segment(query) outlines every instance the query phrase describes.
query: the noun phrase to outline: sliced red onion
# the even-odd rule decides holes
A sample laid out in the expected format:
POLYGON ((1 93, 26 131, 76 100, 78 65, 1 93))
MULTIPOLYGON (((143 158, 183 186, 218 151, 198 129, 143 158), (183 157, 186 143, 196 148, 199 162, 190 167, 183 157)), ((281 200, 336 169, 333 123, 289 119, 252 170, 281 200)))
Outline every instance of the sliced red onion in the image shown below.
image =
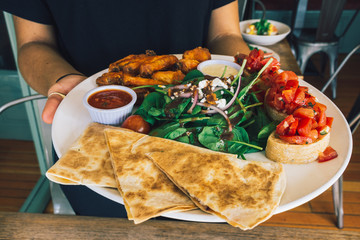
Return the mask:
POLYGON ((192 96, 192 92, 184 92, 186 93, 181 93, 180 92, 179 97, 186 98, 190 98, 192 96))
MULTIPOLYGON (((198 102, 197 105, 204 107, 206 107, 212 109, 216 112, 221 114, 225 119, 227 121, 228 127, 228 131, 231 132, 232 130, 232 126, 229 118, 225 112, 219 108, 213 105, 206 103, 202 103, 198 102)), ((205 113, 206 111, 207 110, 203 110, 202 113, 205 113)))
POLYGON ((176 85, 169 88, 169 90, 177 89, 181 89, 179 90, 183 89, 187 89, 192 85, 188 84, 182 84, 180 85, 176 85))
POLYGON ((198 91, 196 88, 193 93, 193 102, 189 110, 188 109, 188 113, 189 113, 191 114, 197 103, 198 99, 198 91))

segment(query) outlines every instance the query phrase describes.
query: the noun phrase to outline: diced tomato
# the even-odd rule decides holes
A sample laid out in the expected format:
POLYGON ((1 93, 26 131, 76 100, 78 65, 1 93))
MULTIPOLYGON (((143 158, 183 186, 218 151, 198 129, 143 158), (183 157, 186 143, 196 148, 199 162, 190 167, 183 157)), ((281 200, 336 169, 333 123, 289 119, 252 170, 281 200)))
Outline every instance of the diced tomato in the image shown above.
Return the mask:
POLYGON ((286 71, 282 72, 276 76, 274 80, 274 84, 279 87, 283 87, 283 89, 286 85, 288 79, 288 75, 286 71))
POLYGON ((325 112, 327 108, 326 105, 322 104, 323 103, 316 102, 313 108, 314 108, 315 111, 319 113, 324 112, 325 112))
POLYGON ((317 120, 319 127, 325 126, 327 123, 327 118, 325 112, 322 112, 317 115, 317 120))
POLYGON ((326 125, 330 127, 331 129, 333 122, 334 118, 332 117, 327 117, 326 125))
POLYGON ((288 114, 292 114, 294 111, 298 106, 296 103, 292 102, 290 104, 286 104, 285 107, 286 113, 288 114))
POLYGON ((287 134, 288 128, 289 128, 291 123, 293 123, 295 121, 295 117, 294 119, 293 115, 291 115, 287 116, 279 125, 277 125, 276 129, 276 133, 280 135, 284 135, 287 134))
POLYGON ((305 94, 305 98, 304 101, 306 106, 313 107, 316 103, 316 99, 315 97, 308 94, 305 94))
POLYGON ((292 79, 288 80, 286 84, 285 89, 290 89, 292 88, 297 89, 299 86, 299 81, 296 79, 292 79))
POLYGON ((294 101, 293 99, 294 103, 295 103, 301 106, 305 105, 305 91, 301 88, 297 88, 296 93, 295 91, 294 101))
POLYGON ((303 91, 307 94, 308 94, 308 87, 304 86, 299 86, 298 88, 303 91))
POLYGON ((291 123, 289 129, 287 133, 287 135, 292 136, 294 136, 296 133, 297 128, 299 123, 299 119, 295 118, 295 121, 291 123))
POLYGON ((318 128, 318 124, 316 120, 314 119, 312 119, 312 129, 314 129, 318 128))
POLYGON ((295 95, 294 91, 291 89, 287 89, 289 90, 283 90, 282 92, 282 96, 286 104, 290 104, 293 100, 295 95))
POLYGON ((301 108, 297 108, 293 113, 294 117, 305 118, 314 118, 315 114, 313 109, 312 108, 304 107, 299 107, 301 108))
POLYGON ((331 128, 329 126, 325 125, 326 126, 318 127, 317 130, 319 134, 319 138, 323 138, 324 136, 330 132, 331 128))
POLYGON ((309 137, 310 133, 310 132, 312 129, 312 119, 310 118, 302 118, 299 120, 299 124, 297 130, 298 134, 301 136, 309 137))
POLYGON ((304 145, 305 144, 311 144, 313 141, 310 137, 298 136, 279 135, 279 138, 289 143, 294 144, 304 145))
POLYGON ((272 59, 272 61, 269 65, 264 71, 263 74, 275 73, 276 72, 280 69, 280 63, 273 57, 269 57, 271 58, 266 58, 261 61, 261 65, 263 66, 266 65, 269 60, 272 59))
POLYGON ((281 95, 282 94, 276 94, 274 97, 274 99, 273 104, 275 109, 279 111, 283 110, 285 106, 285 103, 281 95))
POLYGON ((328 161, 333 159, 337 157, 338 155, 336 151, 332 147, 328 146, 325 150, 324 152, 320 153, 318 157, 318 161, 319 163, 328 161))
POLYGON ((317 130, 315 129, 313 129, 309 132, 308 137, 309 137, 315 141, 319 138, 319 134, 317 130))

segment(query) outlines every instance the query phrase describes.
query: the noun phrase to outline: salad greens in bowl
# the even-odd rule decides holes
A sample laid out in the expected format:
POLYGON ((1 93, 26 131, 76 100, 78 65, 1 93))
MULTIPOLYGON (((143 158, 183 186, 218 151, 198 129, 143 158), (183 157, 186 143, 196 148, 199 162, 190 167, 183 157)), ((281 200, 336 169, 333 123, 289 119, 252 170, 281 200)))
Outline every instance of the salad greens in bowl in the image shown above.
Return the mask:
POLYGON ((240 29, 243 37, 246 42, 254 44, 263 45, 263 46, 272 45, 282 40, 289 34, 291 30, 289 26, 283 23, 277 21, 264 19, 249 19, 251 20, 240 21, 240 29))

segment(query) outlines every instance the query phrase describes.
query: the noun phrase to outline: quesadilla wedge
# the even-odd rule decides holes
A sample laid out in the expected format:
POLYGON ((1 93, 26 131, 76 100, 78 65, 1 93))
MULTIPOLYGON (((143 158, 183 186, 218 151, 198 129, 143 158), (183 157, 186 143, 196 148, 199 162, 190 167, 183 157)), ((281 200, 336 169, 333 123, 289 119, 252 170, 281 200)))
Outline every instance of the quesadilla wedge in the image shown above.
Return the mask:
POLYGON ((251 229, 271 217, 274 211, 278 206, 285 189, 286 182, 285 173, 280 163, 270 163, 244 160, 240 160, 228 154, 216 153, 211 153, 192 148, 186 149, 178 148, 176 143, 171 142, 166 151, 162 151, 150 152, 146 154, 175 184, 189 196, 198 207, 204 211, 218 216, 234 226, 244 230, 251 229))
POLYGON ((135 153, 131 153, 132 145, 142 138, 153 138, 143 134, 125 131, 121 129, 105 129, 105 134, 110 154, 113 167, 118 185, 118 189, 124 201, 125 208, 126 208, 129 220, 134 220, 135 225, 152 218, 168 212, 176 212, 197 209, 196 205, 179 189, 171 182, 163 172, 159 170, 151 160, 141 151, 135 153))
POLYGON ((110 155, 108 151, 103 130, 111 126, 104 125, 97 123, 90 123, 78 139, 70 148, 46 173, 47 178, 52 181, 60 184, 71 185, 89 185, 116 188, 116 183, 114 174, 110 159, 110 155))

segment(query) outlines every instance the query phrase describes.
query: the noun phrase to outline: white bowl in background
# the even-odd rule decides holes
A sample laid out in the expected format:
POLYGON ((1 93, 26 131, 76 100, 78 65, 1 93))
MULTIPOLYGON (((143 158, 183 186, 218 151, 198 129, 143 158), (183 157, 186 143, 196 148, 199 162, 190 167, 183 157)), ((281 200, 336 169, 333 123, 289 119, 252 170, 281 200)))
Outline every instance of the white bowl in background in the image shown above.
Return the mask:
POLYGON ((240 27, 241 33, 245 41, 249 43, 261 45, 265 46, 274 44, 281 41, 282 40, 289 34, 291 30, 289 26, 283 23, 277 21, 271 20, 267 21, 276 26, 278 33, 275 35, 268 36, 266 35, 257 35, 247 34, 246 32, 246 28, 251 24, 260 21, 260 19, 251 19, 249 20, 241 21, 240 23, 240 27))
POLYGON ((89 91, 84 95, 83 99, 83 103, 90 115, 93 121, 103 124, 112 125, 120 125, 131 113, 135 103, 137 99, 136 93, 131 89, 127 87, 118 85, 106 85, 108 86, 103 86, 95 88, 89 91), (126 92, 131 95, 132 99, 127 105, 121 107, 109 109, 103 109, 94 107, 90 105, 88 101, 89 97, 93 94, 102 91, 106 90, 121 90, 126 92))

